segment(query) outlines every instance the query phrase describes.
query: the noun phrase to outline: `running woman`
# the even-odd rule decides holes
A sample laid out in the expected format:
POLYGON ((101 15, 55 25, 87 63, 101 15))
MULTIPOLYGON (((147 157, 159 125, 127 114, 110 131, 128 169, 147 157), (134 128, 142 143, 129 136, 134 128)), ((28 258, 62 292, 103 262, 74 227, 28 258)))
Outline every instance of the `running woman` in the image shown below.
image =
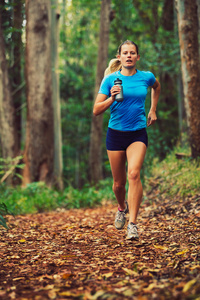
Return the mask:
POLYGON ((115 227, 120 230, 126 225, 126 213, 129 213, 129 223, 127 229, 127 239, 134 240, 139 238, 137 227, 137 217, 143 194, 143 189, 140 177, 140 173, 145 156, 148 144, 148 139, 146 127, 155 123, 157 119, 156 110, 160 92, 160 84, 153 73, 136 69, 136 65, 140 58, 138 47, 134 42, 127 40, 119 46, 117 58, 112 60, 105 72, 106 75, 102 81, 99 92, 96 99, 93 110, 94 115, 100 115, 110 107, 110 118, 108 126, 106 141, 106 145, 113 178, 113 190, 118 203, 118 210, 115 217, 115 227), (151 105, 147 120, 145 113, 145 101, 148 87, 151 87, 151 105), (122 81, 124 100, 120 102, 115 101, 115 96, 120 93, 120 86, 114 85, 114 81, 118 78, 122 81), (125 186, 128 177, 128 203, 126 200, 126 193, 125 186), (128 167, 126 172, 126 161, 128 167))

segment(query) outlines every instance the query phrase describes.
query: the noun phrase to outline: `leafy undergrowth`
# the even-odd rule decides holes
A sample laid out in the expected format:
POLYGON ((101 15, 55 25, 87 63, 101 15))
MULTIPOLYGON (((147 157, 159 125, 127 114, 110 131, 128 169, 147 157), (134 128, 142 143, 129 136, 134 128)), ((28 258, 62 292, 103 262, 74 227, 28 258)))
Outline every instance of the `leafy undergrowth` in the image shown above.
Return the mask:
POLYGON ((39 300, 52 299, 81 299, 85 300, 108 299, 139 299, 143 300, 156 299, 174 299, 181 300, 200 299, 200 194, 185 198, 165 198, 151 194, 142 205, 138 219, 140 237, 139 241, 126 241, 126 229, 117 232, 113 225, 116 208, 112 203, 105 203, 101 207, 85 209, 59 210, 53 212, 14 217, 8 216, 9 231, 3 228, 1 230, 0 245, 1 249, 0 270, 0 298, 5 300, 10 299, 24 300, 29 299, 39 300))
POLYGON ((161 162, 159 162, 155 159, 152 166, 151 172, 152 176, 145 179, 145 189, 148 195, 155 191, 159 195, 168 195, 169 197, 173 197, 177 196, 184 197, 193 196, 200 192, 200 160, 193 160, 188 155, 184 156, 180 159, 176 159, 176 154, 177 150, 175 149, 161 162))
POLYGON ((0 203, 5 203, 6 207, 12 212, 16 214, 22 214, 42 212, 51 211, 61 207, 69 209, 74 208, 93 207, 100 204, 103 201, 110 199, 114 197, 112 190, 112 180, 113 179, 109 178, 102 181, 100 181, 97 187, 86 185, 81 190, 68 186, 61 192, 49 188, 42 182, 35 182, 28 184, 26 188, 21 188, 20 186, 14 187, 9 187, 4 184, 0 185, 0 203))

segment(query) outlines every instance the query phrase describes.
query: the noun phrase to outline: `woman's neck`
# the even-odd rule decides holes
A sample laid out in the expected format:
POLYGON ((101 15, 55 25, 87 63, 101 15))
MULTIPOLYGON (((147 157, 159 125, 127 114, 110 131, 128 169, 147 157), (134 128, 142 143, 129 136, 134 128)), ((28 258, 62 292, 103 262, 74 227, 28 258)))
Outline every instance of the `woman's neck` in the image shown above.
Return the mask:
POLYGON ((122 75, 127 76, 131 76, 135 74, 136 74, 137 70, 134 68, 129 69, 127 68, 122 67, 121 72, 122 75))

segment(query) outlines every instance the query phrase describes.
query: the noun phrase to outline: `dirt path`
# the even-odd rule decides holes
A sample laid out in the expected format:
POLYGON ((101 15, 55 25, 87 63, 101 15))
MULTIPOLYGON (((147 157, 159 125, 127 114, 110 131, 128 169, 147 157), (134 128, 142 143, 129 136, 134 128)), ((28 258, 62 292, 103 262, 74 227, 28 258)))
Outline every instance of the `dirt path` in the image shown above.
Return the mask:
POLYGON ((138 299, 142 300, 151 299, 200 299, 200 194, 193 198, 182 200, 164 200, 150 204, 145 202, 142 206, 138 220, 140 236, 140 241, 131 242, 126 240, 126 230, 118 231, 114 228, 113 224, 116 208, 111 204, 93 209, 62 211, 40 214, 12 217, 8 217, 9 231, 0 228, 0 299, 33 299, 37 300, 54 299, 138 299))

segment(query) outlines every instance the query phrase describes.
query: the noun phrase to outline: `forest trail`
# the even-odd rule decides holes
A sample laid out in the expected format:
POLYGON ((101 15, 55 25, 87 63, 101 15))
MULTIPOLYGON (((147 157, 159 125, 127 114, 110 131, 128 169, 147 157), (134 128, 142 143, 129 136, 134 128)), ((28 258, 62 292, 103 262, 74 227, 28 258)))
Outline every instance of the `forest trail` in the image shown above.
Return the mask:
POLYGON ((54 212, 12 217, 8 217, 9 232, 1 228, 0 244, 1 248, 0 255, 0 299, 33 299, 37 300, 54 299, 82 299, 86 300, 105 299, 138 299, 142 300, 151 299, 200 299, 200 194, 194 197, 183 199, 169 199, 155 200, 151 203, 146 200, 142 205, 138 220, 140 237, 139 241, 126 241, 126 229, 118 231, 114 228, 113 224, 117 206, 109 203, 93 209, 84 209, 62 210, 54 212))

